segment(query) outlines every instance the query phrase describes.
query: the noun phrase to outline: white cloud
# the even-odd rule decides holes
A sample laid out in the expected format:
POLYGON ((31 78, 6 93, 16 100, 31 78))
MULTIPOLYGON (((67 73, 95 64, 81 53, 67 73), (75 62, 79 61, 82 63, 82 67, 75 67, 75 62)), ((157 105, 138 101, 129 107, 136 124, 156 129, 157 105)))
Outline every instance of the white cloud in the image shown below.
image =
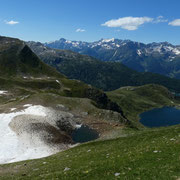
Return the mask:
POLYGON ((20 23, 17 21, 12 20, 10 21, 5 21, 6 24, 11 25, 15 25, 20 23))
POLYGON ((180 26, 180 19, 176 19, 170 22, 169 21, 169 25, 174 26, 180 26))
POLYGON ((79 28, 75 30, 77 31, 75 32, 85 32, 87 30, 79 28))
POLYGON ((136 30, 140 27, 139 26, 145 23, 148 23, 153 21, 153 18, 147 17, 122 17, 124 18, 114 19, 110 20, 106 22, 103 24, 102 25, 102 26, 113 27, 120 27, 127 30, 136 30))
POLYGON ((166 18, 165 20, 163 16, 159 16, 152 22, 157 23, 169 22, 168 21, 166 18))

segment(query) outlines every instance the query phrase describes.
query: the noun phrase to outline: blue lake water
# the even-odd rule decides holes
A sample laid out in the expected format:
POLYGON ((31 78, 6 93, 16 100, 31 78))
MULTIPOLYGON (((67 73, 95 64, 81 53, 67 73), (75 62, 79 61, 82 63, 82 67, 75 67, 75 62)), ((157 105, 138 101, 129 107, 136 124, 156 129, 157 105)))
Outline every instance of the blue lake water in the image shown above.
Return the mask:
POLYGON ((98 135, 97 131, 94 130, 88 127, 89 126, 82 125, 82 126, 74 131, 73 130, 72 137, 73 141, 77 143, 81 143, 86 142, 97 139, 99 137, 99 133, 98 135))
POLYGON ((162 108, 156 108, 152 110, 145 112, 140 115, 140 123, 141 123, 145 126, 152 128, 153 127, 161 127, 175 125, 180 124, 180 110, 173 107, 164 107, 162 108))

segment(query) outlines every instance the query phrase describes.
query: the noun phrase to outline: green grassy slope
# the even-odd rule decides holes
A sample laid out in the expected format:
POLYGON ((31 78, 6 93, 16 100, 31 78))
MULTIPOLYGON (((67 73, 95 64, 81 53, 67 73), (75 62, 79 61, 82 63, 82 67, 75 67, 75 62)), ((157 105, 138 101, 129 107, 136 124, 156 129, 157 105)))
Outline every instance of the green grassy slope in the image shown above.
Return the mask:
POLYGON ((162 86, 153 84, 148 84, 150 85, 146 85, 137 87, 133 87, 129 86, 130 87, 124 87, 107 93, 109 98, 113 101, 117 103, 122 109, 126 117, 131 120, 134 121, 139 119, 138 115, 143 112, 156 107, 168 106, 172 106, 176 105, 177 102, 172 95, 168 90, 168 89, 162 86))
POLYGON ((0 166, 0 179, 65 179, 98 179, 96 180, 104 179, 126 179, 131 180, 138 179, 147 180, 151 179, 166 180, 176 180, 180 178, 179 152, 180 152, 180 126, 173 126, 166 128, 154 129, 142 132, 137 132, 132 136, 105 141, 101 141, 84 144, 71 149, 43 159, 27 161, 18 163, 0 166))

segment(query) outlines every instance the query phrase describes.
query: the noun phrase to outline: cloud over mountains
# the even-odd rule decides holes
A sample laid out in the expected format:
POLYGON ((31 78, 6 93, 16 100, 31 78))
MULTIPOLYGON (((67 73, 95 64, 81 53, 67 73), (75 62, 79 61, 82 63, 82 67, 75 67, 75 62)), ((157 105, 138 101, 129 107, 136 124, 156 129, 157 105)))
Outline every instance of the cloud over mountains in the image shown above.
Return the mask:
POLYGON ((148 23, 153 21, 153 18, 147 17, 136 17, 128 16, 130 17, 125 17, 117 19, 113 19, 108 21, 103 24, 102 25, 102 26, 113 27, 120 27, 127 30, 136 30, 140 27, 139 26, 145 23, 148 23))

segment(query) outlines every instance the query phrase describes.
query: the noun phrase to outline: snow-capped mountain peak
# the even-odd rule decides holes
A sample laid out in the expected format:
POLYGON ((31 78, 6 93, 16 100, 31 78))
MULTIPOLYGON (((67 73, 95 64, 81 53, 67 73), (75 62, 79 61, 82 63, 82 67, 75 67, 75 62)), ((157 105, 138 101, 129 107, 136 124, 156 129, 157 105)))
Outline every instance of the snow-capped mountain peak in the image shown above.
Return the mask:
POLYGON ((98 41, 92 42, 72 41, 61 38, 60 40, 49 43, 45 43, 45 45, 52 48, 63 49, 71 50, 79 53, 94 56, 103 60, 109 60, 118 61, 124 57, 126 53, 127 54, 131 57, 131 53, 133 53, 142 58, 146 56, 152 56, 150 57, 157 56, 161 56, 168 61, 171 61, 177 59, 174 57, 180 56, 180 46, 176 46, 171 44, 167 42, 163 42, 157 43, 155 42, 147 44, 142 43, 129 40, 122 40, 113 38, 109 39, 102 39, 98 41), (98 55, 100 51, 104 52, 108 51, 108 56, 105 55, 101 56, 98 55), (119 54, 121 54, 121 57, 119 57, 119 54))
POLYGON ((115 40, 115 38, 111 38, 113 39, 102 39, 102 42, 108 42, 106 43, 110 42, 114 42, 115 40))

